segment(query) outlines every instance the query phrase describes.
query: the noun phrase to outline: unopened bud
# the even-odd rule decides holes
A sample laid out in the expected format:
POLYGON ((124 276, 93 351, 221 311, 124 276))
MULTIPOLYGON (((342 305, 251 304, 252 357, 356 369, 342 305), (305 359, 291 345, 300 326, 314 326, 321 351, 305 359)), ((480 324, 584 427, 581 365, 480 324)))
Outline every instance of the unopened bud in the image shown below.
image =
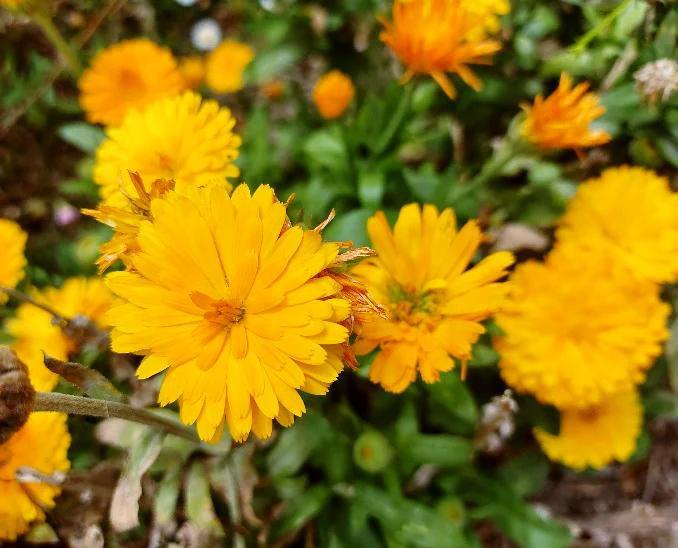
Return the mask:
POLYGON ((33 406, 35 391, 30 382, 26 366, 19 360, 14 352, 8 346, 0 345, 0 445, 6 441, 25 424, 33 406))
POLYGON ((373 473, 379 472, 385 469, 391 461, 393 455, 393 451, 388 441, 384 435, 377 431, 367 431, 360 435, 355 442, 354 447, 354 460, 359 467, 368 472, 373 473))

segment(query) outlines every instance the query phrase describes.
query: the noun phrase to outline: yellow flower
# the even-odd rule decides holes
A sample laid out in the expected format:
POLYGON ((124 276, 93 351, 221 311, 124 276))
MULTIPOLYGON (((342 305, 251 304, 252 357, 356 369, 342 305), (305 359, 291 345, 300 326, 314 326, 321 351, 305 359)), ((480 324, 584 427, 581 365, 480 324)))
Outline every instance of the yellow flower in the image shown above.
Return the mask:
POLYGON ((236 122, 228 109, 211 100, 202 100, 200 96, 192 92, 186 92, 181 95, 160 100, 141 112, 131 111, 121 126, 107 129, 107 138, 97 150, 94 179, 101 187, 101 194, 106 205, 126 206, 125 194, 134 196, 134 188, 127 176, 128 170, 138 172, 149 190, 152 182, 159 179, 174 180, 179 191, 187 187, 214 184, 223 184, 226 178, 238 176, 240 171, 233 163, 242 139, 232 131, 236 122))
POLYGON ((501 28, 501 22, 499 16, 508 14, 510 11, 510 4, 508 0, 463 0, 462 5, 479 23, 479 27, 469 34, 469 39, 482 39, 488 34, 493 34, 498 32, 501 28))
POLYGON ((130 181, 134 188, 135 196, 128 194, 123 195, 127 203, 122 207, 100 204, 96 210, 88 209, 83 209, 82 213, 92 217, 114 229, 115 233, 110 241, 101 246, 102 256, 96 261, 100 274, 106 271, 116 260, 121 260, 129 266, 131 254, 139 250, 136 239, 141 225, 145 220, 151 219, 151 201, 162 197, 169 191, 174 189, 175 185, 174 181, 158 180, 151 182, 148 192, 138 172, 129 172, 130 181))
POLYGON ((643 381, 645 374, 661 351, 661 344, 666 338, 669 307, 659 299, 659 287, 654 283, 636 280, 607 253, 588 253, 577 246, 561 243, 548 257, 545 263, 533 261, 521 264, 511 277, 512 293, 495 320, 505 335, 496 340, 495 347, 500 354, 500 372, 507 383, 519 391, 531 393, 540 401, 560 408, 585 407, 596 404, 612 394, 629 389, 643 381))
POLYGON ((667 178, 658 175, 653 171, 637 167, 622 166, 606 169, 599 178, 590 179, 579 186, 561 221, 558 235, 562 240, 574 242, 591 254, 611 253, 639 277, 658 282, 671 282, 678 278, 678 193, 672 192, 667 178))
POLYGON ((607 143, 612 139, 606 131, 590 129, 590 124, 607 110, 599 103, 599 97, 593 92, 586 93, 589 83, 581 83, 574 87, 570 76, 563 72, 560 78, 559 86, 551 95, 545 98, 541 95, 536 97, 533 105, 525 104, 521 105, 527 115, 521 129, 524 137, 539 148, 546 149, 575 148, 591 147, 607 143))
MULTIPOLYGON (((467 65, 474 64, 488 64, 490 56, 502 48, 498 41, 484 39, 485 31, 494 27, 496 18, 492 11, 476 10, 468 0, 412 0, 406 1, 394 0, 392 12, 392 21, 382 20, 385 27, 380 36, 406 67, 406 71, 401 80, 406 83, 413 75, 421 73, 429 75, 435 79, 447 95, 453 99, 456 95, 456 90, 446 73, 450 72, 458 74, 467 84, 477 91, 481 89, 482 83, 467 65)), ((493 0, 491 5, 499 7, 501 3, 493 0)))
POLYGON ((254 58, 254 52, 251 47, 246 44, 233 40, 225 40, 207 55, 205 81, 207 86, 216 93, 230 93, 238 91, 244 87, 243 72, 246 67, 254 58))
POLYGON ((553 435, 539 429, 535 429, 535 435, 545 453, 551 460, 560 462, 574 469, 581 470, 588 467, 600 469, 614 461, 625 462, 633 454, 641 429, 643 412, 637 393, 632 390, 608 396, 597 405, 582 409, 562 410, 560 431, 558 435, 553 435))
MULTIPOLYGON (((43 351, 54 358, 65 360, 81 349, 82 341, 78 340, 82 335, 77 329, 72 327, 65 330, 54 324, 52 316, 48 312, 26 302, 17 308, 16 316, 6 321, 7 330, 14 340, 12 346, 20 360, 24 362, 28 368, 31 381, 36 390, 51 390, 58 383, 58 376, 47 369, 43 362, 43 351)), ((102 317, 112 303, 112 295, 101 279, 71 278, 60 288, 48 288, 32 295, 35 300, 50 307, 67 319, 71 320, 76 319, 75 324, 79 324, 79 318, 87 318, 103 329, 102 317)))
POLYGON ((327 119, 333 119, 339 117, 346 109, 354 97, 355 90, 350 77, 338 70, 332 70, 321 77, 316 84, 312 94, 314 103, 322 116, 327 119))
POLYGON ((290 226, 285 204, 276 201, 272 188, 262 184, 252 196, 246 185, 240 185, 230 198, 225 188, 197 189, 184 195, 174 192, 151 202, 152 222, 143 223, 137 239, 140 250, 131 257, 133 271, 108 273, 107 284, 122 299, 106 316, 112 326, 112 348, 117 352, 134 352, 145 356, 136 374, 143 379, 167 370, 158 399, 163 406, 178 400, 183 423, 196 423, 199 436, 206 440, 218 440, 226 422, 234 440, 243 441, 252 430, 260 439, 271 435, 273 418, 286 427, 306 410, 298 390, 323 395, 342 369, 341 346, 348 338, 348 329, 339 324, 350 316, 350 302, 337 297, 343 286, 322 273, 337 257, 341 244, 323 242, 319 231, 290 226))
POLYGON ((468 266, 482 240, 482 234, 476 221, 470 221, 457 233, 455 213, 449 208, 439 214, 435 206, 411 204, 402 208, 392 233, 383 212, 379 212, 368 220, 367 228, 378 257, 365 260, 353 269, 352 273, 366 284, 375 301, 385 306, 391 319, 376 318, 363 324, 355 349, 359 355, 368 353, 379 345, 380 349, 370 368, 370 378, 392 392, 401 392, 416 379, 418 370, 424 381, 429 383, 437 381, 440 373, 454 368, 453 356, 464 363, 470 358, 472 345, 485 330, 480 321, 486 319, 498 309, 508 289, 506 283, 496 283, 513 261, 512 254, 505 252, 492 254, 468 270, 468 266))
POLYGON ((0 540, 14 541, 17 537, 27 531, 31 523, 45 521, 44 509, 54 508, 54 500, 61 490, 59 486, 44 482, 35 481, 19 483, 16 479, 17 470, 22 467, 30 468, 42 475, 47 476, 68 471, 70 464, 67 457, 70 439, 66 423, 67 415, 58 413, 39 412, 31 414, 24 426, 4 443, 0 445, 0 540))
MULTIPOLYGON (((24 270, 26 263, 24 255, 24 250, 27 236, 17 223, 6 219, 0 219, 0 285, 11 288, 14 288, 24 275, 24 270)), ((7 296, 0 290, 0 304, 6 302, 7 296)))
POLYGON ((179 62, 179 69, 184 79, 185 85, 186 88, 193 89, 199 87, 202 83, 205 77, 205 60, 200 56, 196 55, 183 58, 179 62))
POLYGON ((86 111, 87 119, 92 122, 99 122, 106 125, 120 124, 127 113, 133 109, 141 109, 164 96, 175 95, 184 89, 184 79, 171 52, 146 39, 134 39, 121 42, 105 49, 95 57, 89 69, 84 72, 79 82, 81 107, 86 111))

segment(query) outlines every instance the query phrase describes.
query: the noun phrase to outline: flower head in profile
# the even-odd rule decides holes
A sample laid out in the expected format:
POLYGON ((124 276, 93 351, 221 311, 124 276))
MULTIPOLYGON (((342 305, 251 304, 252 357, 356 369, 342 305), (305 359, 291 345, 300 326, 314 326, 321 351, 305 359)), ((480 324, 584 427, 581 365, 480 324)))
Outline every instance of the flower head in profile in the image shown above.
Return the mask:
POLYGON ((492 12, 497 8, 501 9, 502 2, 491 1, 482 3, 492 9, 477 9, 483 6, 464 0, 393 0, 392 20, 383 20, 384 28, 379 38, 389 47, 407 68, 401 82, 406 82, 416 74, 427 74, 434 78, 449 97, 454 99, 456 91, 447 73, 455 73, 477 92, 482 86, 481 82, 470 68, 470 64, 488 64, 492 55, 501 49, 500 42, 485 38, 486 31, 495 27, 496 16, 492 12))
POLYGON ((617 258, 637 276, 661 283, 678 280, 678 193, 672 191, 667 178, 641 167, 621 166, 607 169, 597 178, 587 180, 579 186, 575 195, 569 203, 566 212, 561 221, 558 236, 563 241, 574 242, 591 254, 610 254, 617 258))
POLYGON ((660 300, 658 285, 635 278, 608 253, 588 253, 577 246, 561 242, 544 262, 531 261, 519 265, 511 277, 511 295, 495 319, 505 334, 495 340, 495 347, 500 354, 500 372, 505 381, 516 390, 532 394, 540 401, 560 408, 585 407, 596 405, 612 394, 629 389, 643 381, 645 374, 661 351, 661 344, 668 336, 666 324, 670 308, 660 300))
POLYGON ((634 451, 641 431, 643 411, 638 395, 633 389, 608 396, 598 404, 581 409, 568 409, 561 411, 560 433, 556 435, 550 434, 540 429, 535 429, 535 435, 543 450, 551 460, 560 462, 573 469, 582 470, 588 467, 600 469, 615 461, 623 462, 629 459, 634 451))
POLYGON ((102 255, 96 262, 100 273, 105 272, 116 260, 121 260, 129 266, 131 255, 139 249, 136 240, 142 222, 151 218, 151 201, 158 198, 162 198, 167 192, 175 188, 175 181, 162 179, 151 182, 149 191, 138 173, 129 171, 129 177, 134 189, 134 194, 124 194, 127 203, 122 206, 100 204, 97 209, 82 209, 83 213, 114 229, 114 234, 110 241, 101 246, 102 255))
POLYGON ((142 223, 137 239, 139 250, 131 257, 132 271, 108 273, 107 284, 121 299, 106 316, 113 327, 112 348, 117 352, 134 352, 145 356, 136 374, 143 379, 166 370, 159 396, 161 406, 178 401, 183 422, 196 425, 201 439, 218 440, 225 425, 237 442, 246 439, 251 431, 260 438, 270 437, 273 419, 287 427, 306 410, 298 391, 323 395, 342 369, 342 345, 348 340, 349 330, 343 324, 351 314, 351 302, 339 296, 343 286, 325 273, 334 263, 343 245, 323 242, 320 231, 290 225, 285 205, 277 200, 271 188, 262 184, 252 195, 246 185, 238 186, 231 197, 223 187, 195 189, 184 194, 169 192, 164 198, 151 201, 152 220, 142 223))
POLYGON ((12 347, 19 359, 26 364, 32 384, 38 390, 51 390, 58 383, 58 376, 46 368, 43 361, 43 352, 54 358, 66 361, 82 350, 84 345, 95 341, 86 340, 84 336, 95 335, 88 331, 88 320, 100 328, 104 328, 103 316, 111 304, 113 296, 101 279, 93 278, 70 278, 59 288, 50 288, 40 291, 35 291, 32 296, 34 300, 51 308, 63 317, 71 321, 71 325, 63 326, 56 324, 52 315, 48 312, 29 303, 25 303, 19 306, 14 317, 6 321, 7 331, 13 339, 12 347))
POLYGON ((333 119, 339 117, 346 109, 354 97, 355 91, 352 81, 347 75, 338 70, 332 70, 321 77, 314 87, 312 95, 314 104, 322 116, 327 119, 333 119))
MULTIPOLYGON (((24 256, 24 250, 27 238, 27 234, 23 231, 17 223, 6 219, 0 219, 0 286, 14 288, 23 277, 26 260, 24 256)), ((0 304, 6 302, 7 296, 0 290, 0 304)))
POLYGON ((185 87, 189 89, 194 89, 200 86, 204 80, 205 74, 205 63, 204 58, 198 55, 194 55, 180 59, 179 64, 179 69, 184 79, 185 87))
POLYGON ((541 95, 537 96, 533 104, 523 104, 522 107, 526 114, 521 131, 527 140, 542 149, 554 149, 571 148, 578 149, 606 144, 612 137, 605 131, 591 129, 590 124, 601 116, 606 110, 600 103, 597 94, 587 91, 590 85, 584 82, 573 87, 572 78, 564 72, 560 78, 559 86, 552 94, 545 98, 541 95))
POLYGON ((135 196, 135 189, 127 175, 128 171, 138 172, 149 192, 153 180, 175 180, 177 190, 181 191, 187 187, 216 184, 223 185, 227 177, 236 177, 240 170, 232 163, 238 155, 241 138, 232 131, 236 122, 228 109, 220 106, 214 100, 204 100, 194 92, 186 92, 180 95, 162 99, 142 111, 131 111, 121 126, 108 129, 106 139, 97 151, 93 177, 99 185, 104 204, 125 207, 127 202, 125 195, 135 196))
POLYGON ((85 110, 88 121, 117 126, 131 109, 142 109, 162 97, 174 95, 185 89, 184 79, 171 52, 146 39, 134 39, 124 41, 106 48, 95 57, 89 69, 84 72, 79 82, 81 107, 85 110))
POLYGON ((251 47, 246 44, 233 40, 225 40, 207 55, 205 71, 205 81, 207 86, 216 93, 232 93, 240 90, 244 87, 243 72, 247 66, 254 58, 254 52, 251 47))
POLYGON ((482 239, 482 234, 476 221, 470 221, 458 232, 455 215, 451 208, 439 213, 434 206, 411 204, 402 208, 392 232, 382 211, 368 220, 367 229, 378 257, 364 260, 352 270, 352 274, 366 284, 373 299, 385 307, 390 318, 375 317, 360 328, 355 348, 357 354, 366 354, 379 346, 379 352, 371 365, 370 379, 392 392, 402 392, 414 381, 419 373, 424 381, 429 383, 437 381, 441 372, 450 371, 454 366, 454 357, 464 363, 470 359, 472 346, 485 329, 480 322, 494 313, 500 306, 508 289, 507 284, 497 282, 513 262, 513 256, 506 252, 494 253, 468 269, 482 239))
POLYGON ((70 467, 67 455, 70 439, 66 423, 67 415, 59 413, 42 412, 31 414, 24 425, 4 443, 0 444, 0 541, 14 541, 20 535, 28 531, 30 524, 44 521, 45 517, 44 509, 54 508, 54 500, 61 491, 57 481, 40 481, 41 477, 55 476, 65 473, 70 467), (34 471, 34 478, 29 481, 17 481, 17 475, 23 468, 34 471))

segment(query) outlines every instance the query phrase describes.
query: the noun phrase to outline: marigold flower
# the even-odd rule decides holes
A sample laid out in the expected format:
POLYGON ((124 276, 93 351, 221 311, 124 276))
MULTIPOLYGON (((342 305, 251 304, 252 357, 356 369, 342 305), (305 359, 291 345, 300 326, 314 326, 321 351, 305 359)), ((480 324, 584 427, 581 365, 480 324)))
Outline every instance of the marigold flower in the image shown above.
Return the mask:
MULTIPOLYGON (((20 227, 17 223, 6 219, 0 219, 0 265, 0 286, 14 288, 23 277, 26 260, 24 256, 24 251, 27 235, 20 227)), ((4 303, 7 299, 7 295, 0 291, 0 304, 4 303)))
POLYGON ((480 26, 473 32, 469 33, 469 39, 482 39, 488 34, 494 34, 501 30, 501 22, 499 16, 505 15, 510 12, 510 4, 508 0, 463 0, 462 3, 464 8, 478 20, 480 26))
MULTIPOLYGON (((7 332, 15 339, 11 346, 20 360, 26 364, 31 381, 36 390, 47 391, 53 389, 58 381, 58 376, 47 369, 43 362, 43 352, 57 359, 66 360, 75 353, 80 351, 82 341, 77 340, 77 333, 69 333, 54 323, 53 318, 48 312, 29 303, 24 303, 17 309, 15 317, 6 321, 7 332)), ((71 278, 65 282, 61 288, 49 288, 36 292, 31 296, 39 303, 49 306, 65 318, 72 319, 80 317, 89 319, 101 328, 105 327, 102 317, 112 303, 112 295, 101 279, 71 278)))
POLYGON ((591 254, 611 254, 622 262, 637 276, 657 282, 670 282, 678 279, 678 193, 672 192, 667 178, 641 167, 621 166, 604 170, 599 178, 590 179, 579 186, 560 223, 558 237, 564 241, 572 241, 591 254))
POLYGON ((625 462, 633 453, 641 431, 643 410, 636 391, 632 390, 608 396, 597 405, 581 409, 570 409, 562 411, 560 431, 558 435, 553 435, 539 429, 535 429, 535 435, 543 450, 551 460, 560 462, 573 469, 582 470, 588 467, 600 469, 614 461, 625 462))
POLYGON ((661 344, 668 336, 666 324, 670 308, 659 298, 659 287, 651 282, 639 281, 608 254, 589 253, 576 246, 561 243, 543 263, 532 261, 520 264, 511 277, 512 293, 495 319, 505 335, 496 339, 495 346, 501 357, 499 364, 501 375, 507 383, 518 391, 531 393, 541 402, 563 408, 595 405, 612 394, 626 390, 643 381, 645 374, 661 351, 661 344))
POLYGON ((560 78, 559 86, 552 94, 545 98, 539 94, 532 105, 526 104, 521 105, 527 116, 522 126, 522 133, 526 139, 541 149, 582 148, 605 144, 611 140, 611 136, 603 130, 592 130, 589 125, 607 110, 599 103, 599 97, 593 92, 586 93, 590 84, 586 82, 573 86, 572 78, 564 72, 560 78))
POLYGON ((174 95, 183 90, 185 86, 183 77, 172 54, 168 49, 161 47, 146 39, 133 39, 114 44, 96 55, 89 69, 85 71, 79 81, 81 107, 86 111, 87 119, 92 122, 99 122, 106 125, 119 124, 130 110, 143 108, 162 97, 174 95))
POLYGON ((216 93, 230 93, 238 91, 244 87, 243 75, 244 69, 254 58, 254 50, 246 44, 233 40, 225 40, 207 55, 205 81, 207 86, 216 93))
POLYGON ((312 93, 314 103, 322 116, 327 119, 333 119, 339 117, 344 112, 351 102, 355 94, 355 90, 350 77, 338 70, 332 70, 321 77, 316 84, 312 93))
POLYGON ((201 85, 205 76, 205 62, 202 56, 196 55, 180 59, 179 64, 179 69, 184 79, 185 87, 191 89, 195 89, 201 85))
POLYGON ((183 423, 196 423, 201 439, 217 441, 226 423, 235 441, 243 441, 252 430, 260 439, 271 435, 273 418, 286 427, 306 410, 298 390, 323 395, 342 369, 341 353, 350 331, 340 323, 350 317, 350 302, 337 296, 343 287, 324 273, 337 257, 341 243, 323 243, 320 232, 290 225, 285 204, 278 202, 271 188, 262 184, 252 196, 246 185, 240 185, 230 197, 224 188, 197 189, 183 195, 175 191, 151 202, 152 222, 143 222, 137 240, 140 250, 131 257, 133 271, 108 273, 107 284, 123 300, 112 308, 106 317, 113 326, 111 347, 117 352, 132 352, 145 355, 136 375, 143 379, 167 370, 158 399, 163 406, 178 400, 183 423))
POLYGON ((34 470, 40 475, 49 476, 66 472, 71 467, 66 455, 71 441, 66 425, 67 415, 58 413, 42 412, 31 414, 24 426, 4 443, 0 445, 0 540, 14 541, 20 535, 27 532, 31 523, 45 521, 44 509, 54 508, 54 500, 61 491, 57 481, 17 481, 17 473, 24 467, 34 470))
MULTIPOLYGON (((489 10, 477 9, 467 0, 393 0, 392 21, 382 20, 384 28, 379 38, 396 54, 407 69, 401 80, 403 84, 419 73, 427 74, 434 78, 451 100, 456 96, 456 90, 446 72, 455 73, 476 91, 481 89, 482 83, 467 65, 474 64, 489 64, 491 55, 500 50, 501 46, 498 41, 484 39, 485 32, 495 26, 496 17, 491 13, 494 9, 489 10)), ((491 5, 501 8, 500 3, 492 0, 491 5)))
POLYGON ((94 179, 101 187, 101 195, 106 205, 126 206, 125 194, 135 196, 135 190, 127 175, 128 170, 138 172, 150 191, 151 182, 162 179, 175 181, 178 191, 187 187, 214 184, 224 184, 225 178, 239 176, 239 169, 232 162, 238 155, 241 138, 232 131, 236 122, 228 109, 211 100, 204 100, 196 93, 186 92, 181 95, 162 99, 140 112, 130 112, 121 126, 107 129, 107 138, 97 150, 94 179))
POLYGON ((454 368, 453 356, 464 363, 470 358, 472 346, 485 329, 480 323, 499 308, 508 290, 507 284, 497 282, 513 262, 513 254, 506 252, 494 253, 466 271, 483 237, 476 221, 470 221, 457 233, 455 213, 449 208, 440 213, 431 205, 409 204, 403 207, 392 232, 383 213, 379 212, 368 220, 367 228, 378 257, 367 259, 353 269, 352 273, 366 284, 374 300, 385 307, 390 319, 376 318, 364 323, 354 346, 358 355, 367 354, 378 346, 380 350, 370 368, 370 379, 392 392, 402 392, 416 379, 418 370, 426 383, 438 381, 440 373, 454 368))

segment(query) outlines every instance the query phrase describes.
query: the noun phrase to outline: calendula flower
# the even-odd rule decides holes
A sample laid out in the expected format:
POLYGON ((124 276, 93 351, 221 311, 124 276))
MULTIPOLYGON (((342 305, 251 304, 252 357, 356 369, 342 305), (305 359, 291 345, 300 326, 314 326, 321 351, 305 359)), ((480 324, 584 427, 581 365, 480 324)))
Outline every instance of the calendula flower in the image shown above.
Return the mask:
POLYGON ((195 89, 201 85, 205 76, 205 60, 200 56, 196 55, 180 59, 179 64, 179 69, 184 79, 185 87, 191 89, 195 89))
POLYGON ((392 11, 392 20, 381 20, 385 27, 380 36, 381 40, 391 49, 405 66, 406 71, 401 80, 404 84, 416 74, 427 74, 434 78, 449 97, 454 99, 456 91, 447 73, 454 73, 475 90, 481 90, 482 83, 468 66, 472 64, 489 64, 491 55, 497 52, 502 47, 498 41, 485 39, 486 31, 495 27, 496 16, 492 12, 501 14, 501 2, 491 1, 492 10, 478 9, 466 0, 394 0, 392 11))
POLYGON ((254 52, 251 47, 246 44, 233 40, 225 40, 207 55, 206 65, 205 82, 210 89, 217 93, 230 93, 238 91, 244 87, 243 72, 246 67, 254 58, 254 52))
MULTIPOLYGON (((0 286, 14 288, 24 275, 24 270, 26 263, 24 255, 24 251, 27 235, 20 227, 17 223, 6 219, 0 219, 0 286)), ((6 302, 7 296, 0 290, 0 304, 6 302)))
POLYGON ((367 259, 353 269, 352 274, 365 283, 375 301, 383 305, 390 317, 386 319, 376 317, 362 326, 355 348, 357 355, 366 354, 379 346, 379 351, 370 368, 370 379, 392 392, 402 392, 415 380, 419 371, 423 380, 429 383, 437 381, 441 372, 450 371, 454 366, 453 356, 464 363, 470 358, 472 346, 485 329, 481 323, 499 308, 508 289, 507 284, 495 282, 506 274, 506 270, 513 262, 513 255, 507 252, 494 253, 467 270, 469 264, 482 240, 482 234, 476 221, 470 221, 457 233, 455 213, 449 208, 439 214, 435 206, 411 204, 402 208, 392 233, 384 213, 379 212, 368 220, 367 229, 378 257, 367 259))
POLYGON ((183 90, 185 86, 183 77, 171 52, 146 39, 134 39, 121 42, 105 49, 95 57, 89 69, 84 72, 78 83, 80 90, 80 103, 90 122, 97 122, 107 125, 116 125, 121 123, 127 113, 134 109, 142 109, 162 97, 174 95, 183 90))
POLYGON ((82 339, 92 333, 85 332, 88 319, 99 327, 104 329, 103 315, 112 303, 112 295, 101 279, 71 278, 59 288, 48 288, 42 291, 36 291, 32 296, 38 303, 46 305, 66 319, 73 320, 70 326, 57 325, 50 313, 29 303, 21 304, 16 312, 16 316, 5 321, 7 330, 14 340, 11 346, 19 358, 28 368, 31 381, 36 390, 51 390, 58 383, 58 376, 47 369, 43 362, 43 352, 54 358, 66 361, 81 349, 88 341, 82 339))
POLYGON ((347 75, 338 70, 332 70, 321 77, 316 84, 313 90, 313 100, 318 110, 323 117, 327 119, 333 119, 339 117, 346 109, 354 97, 355 91, 352 81, 347 75))
POLYGON ((678 193, 672 192, 667 178, 641 167, 621 166, 604 170, 599 178, 590 179, 579 186, 561 221, 558 236, 561 240, 574 242, 590 254, 610 254, 621 261, 637 276, 657 282, 670 282, 678 279, 678 193))
POLYGON ((469 39, 480 39, 484 38, 489 34, 497 33, 501 28, 500 16, 510 13, 510 4, 508 0, 462 0, 463 8, 469 12, 478 22, 478 28, 469 34, 469 39))
POLYGON ((507 383, 519 391, 532 394, 540 401, 560 408, 585 407, 596 405, 612 394, 630 389, 643 381, 645 374, 661 351, 661 344, 668 336, 666 324, 670 308, 659 298, 659 288, 656 284, 636 279, 608 253, 588 253, 577 246, 560 244, 548 257, 544 263, 533 261, 521 264, 511 276, 512 293, 495 320, 505 334, 494 342, 500 354, 500 373, 507 383))
POLYGON ((590 84, 586 82, 573 86, 572 78, 564 72, 560 78, 559 86, 552 94, 545 98, 539 94, 532 105, 526 104, 521 105, 526 114, 522 129, 524 137, 541 149, 551 149, 572 148, 577 149, 605 144, 611 140, 611 136, 605 131, 591 129, 590 124, 607 110, 600 104, 597 94, 587 91, 590 84))
POLYGON ((238 186, 231 197, 223 187, 201 188, 187 193, 169 192, 164 198, 151 201, 152 222, 143 222, 137 240, 140 250, 131 257, 132 271, 108 273, 107 284, 122 300, 106 315, 112 326, 112 348, 117 352, 134 352, 145 356, 136 374, 142 379, 166 371, 158 399, 162 406, 178 400, 183 423, 196 423, 199 436, 206 440, 218 441, 225 423, 236 441, 246 440, 251 430, 261 439, 271 435, 273 419, 287 427, 306 410, 298 391, 323 395, 342 369, 341 353, 350 331, 340 323, 350 317, 350 302, 338 296, 342 285, 323 273, 336 259, 342 244, 323 242, 320 232, 291 225, 286 215, 286 205, 277 201, 271 188, 262 184, 252 196, 246 185, 238 186))
POLYGON ((232 163, 238 155, 241 138, 232 131, 236 122, 228 109, 211 100, 204 100, 196 93, 186 92, 181 95, 162 99, 142 111, 131 111, 121 126, 107 129, 107 137, 97 151, 93 178, 99 185, 103 201, 107 204, 125 208, 126 203, 125 194, 135 196, 135 190, 127 175, 128 170, 138 172, 149 192, 151 182, 162 179, 175 181, 176 187, 180 191, 187 187, 214 184, 224 184, 226 178, 239 175, 239 169, 232 163))
POLYGON ((535 429, 535 435, 543 450, 551 460, 560 462, 573 469, 582 470, 588 467, 600 469, 614 461, 625 462, 633 453, 641 431, 643 410, 637 394, 633 389, 609 396, 596 405, 580 409, 570 409, 561 411, 560 431, 558 435, 553 435, 539 429, 535 429))
POLYGON ((54 508, 54 500, 61 490, 58 484, 60 477, 71 467, 67 457, 70 439, 66 423, 67 415, 58 413, 39 412, 31 414, 24 426, 0 446, 0 540, 13 541, 20 535, 28 531, 30 524, 45 521, 44 509, 54 508), (29 472, 33 477, 18 482, 17 476, 29 472))
POLYGON ((130 172, 129 177, 134 189, 134 195, 128 194, 124 195, 126 202, 121 208, 113 205, 100 204, 97 209, 82 209, 83 213, 114 229, 114 234, 110 241, 101 246, 102 255, 96 262, 100 274, 104 272, 117 260, 121 260, 129 266, 131 254, 139 250, 136 240, 141 224, 146 220, 151 219, 151 203, 153 199, 161 198, 169 191, 175 188, 175 181, 157 180, 152 182, 148 191, 138 173, 130 172))

